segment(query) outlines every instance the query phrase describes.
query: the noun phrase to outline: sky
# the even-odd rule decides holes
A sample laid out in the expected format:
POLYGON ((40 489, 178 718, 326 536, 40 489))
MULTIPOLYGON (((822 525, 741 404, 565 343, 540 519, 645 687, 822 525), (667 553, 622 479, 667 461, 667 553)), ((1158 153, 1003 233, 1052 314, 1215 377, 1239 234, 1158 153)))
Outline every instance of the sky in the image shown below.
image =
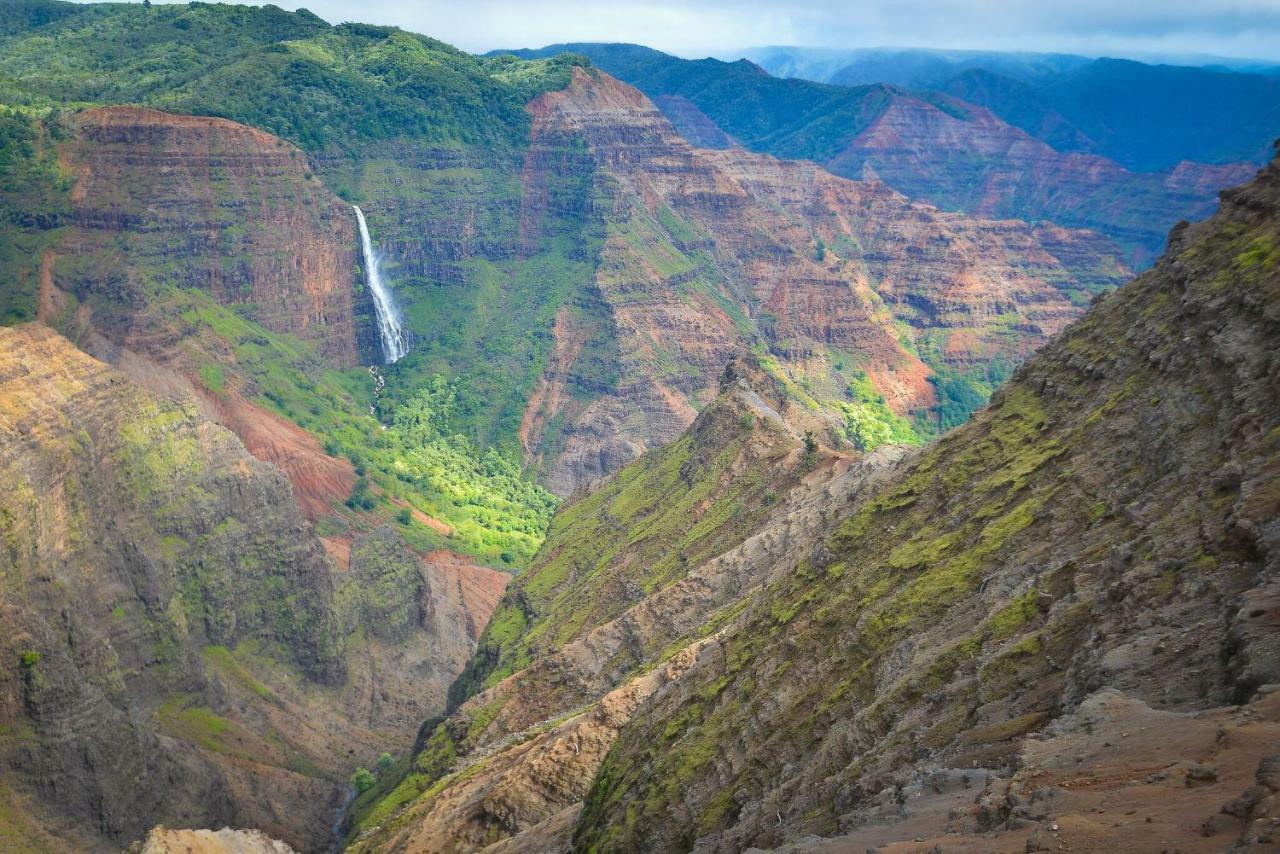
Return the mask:
POLYGON ((683 0, 595 0, 469 0, 465 2, 432 0, 276 0, 277 5, 293 9, 304 6, 332 23, 350 20, 393 25, 429 35, 473 52, 575 41, 620 41, 640 43, 685 57, 712 55, 731 58, 737 49, 764 45, 794 45, 850 48, 884 46, 1069 52, 1093 56, 1149 56, 1155 54, 1200 54, 1280 60, 1280 0, 683 0))

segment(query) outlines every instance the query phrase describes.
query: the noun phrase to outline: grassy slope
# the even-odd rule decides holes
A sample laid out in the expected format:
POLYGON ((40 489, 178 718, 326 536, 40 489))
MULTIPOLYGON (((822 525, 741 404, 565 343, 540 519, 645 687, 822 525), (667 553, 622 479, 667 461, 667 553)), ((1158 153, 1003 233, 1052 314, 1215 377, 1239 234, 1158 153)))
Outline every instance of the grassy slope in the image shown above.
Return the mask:
MULTIPOLYGON (((737 810, 750 795, 779 782, 782 764, 814 762, 813 786, 857 786, 863 771, 890 756, 947 748, 982 707, 1007 703, 1012 725, 1039 726, 1054 712, 1065 663, 1118 606, 1093 593, 1125 549, 1141 583, 1133 595, 1156 609, 1209 580, 1229 588, 1258 564, 1258 551, 1231 531, 1232 518, 1266 520, 1279 509, 1280 429, 1276 426, 1275 377, 1257 371, 1252 346, 1273 344, 1280 289, 1280 238, 1274 213, 1279 184, 1275 164, 1264 189, 1242 196, 1232 215, 1197 228, 1168 261, 1112 296, 1021 369, 982 414, 926 451, 877 497, 853 509, 818 561, 806 564, 768 590, 723 638, 723 667, 708 667, 628 726, 596 780, 575 841, 585 850, 623 850, 643 839, 657 849, 677 848, 741 820, 737 810), (1027 592, 995 610, 979 586, 1008 582, 1023 577, 1027 592), (1232 460, 1254 481, 1244 490, 1228 481, 1210 481, 1210 473, 1232 460), (889 679, 894 649, 909 648, 928 663, 889 679), (930 637, 930 628, 949 621, 970 631, 930 637), (903 733, 893 728, 904 719, 929 722, 903 733), (666 823, 659 840, 644 830, 666 823), (774 702, 760 703, 766 686, 774 702)), ((832 834, 837 817, 829 797, 788 826, 832 834)))
MULTIPOLYGON (((368 156, 374 145, 436 146, 470 158, 464 181, 494 202, 496 232, 515 233, 516 178, 529 120, 522 105, 537 93, 567 81, 570 61, 478 60, 438 42, 392 29, 351 25, 333 28, 306 12, 286 13, 274 7, 93 5, 21 2, 22 21, 1 37, 0 73, 21 87, 24 116, 0 116, 0 191, 16 202, 7 212, 14 226, 0 230, 0 266, 9 282, 0 308, 9 322, 33 317, 40 250, 56 240, 67 187, 53 161, 47 130, 58 123, 26 121, 65 104, 139 102, 179 112, 225 116, 278 133, 311 151, 327 167, 322 173, 341 194, 362 202, 405 185, 404 174, 378 173, 396 165, 368 156)), ((382 494, 407 501, 457 530, 448 544, 498 566, 522 563, 537 547, 554 501, 517 471, 514 436, 521 408, 550 346, 550 336, 536 334, 589 277, 590 221, 552 235, 534 257, 506 263, 469 262, 460 288, 405 274, 401 293, 411 325, 419 332, 416 354, 387 372, 388 386, 379 400, 381 420, 390 423, 401 405, 421 406, 417 393, 439 373, 454 379, 452 418, 408 443, 398 428, 383 432, 364 411, 373 386, 363 371, 329 372, 296 339, 264 332, 250 317, 216 306, 201 294, 170 292, 164 270, 149 271, 157 287, 145 297, 152 316, 192 337, 199 377, 214 392, 245 386, 254 399, 314 433, 331 452, 350 456, 373 489, 358 485, 353 504, 389 518, 399 511, 382 494), (501 458, 483 452, 494 443, 505 453, 501 458)), ((460 188, 424 185, 421 170, 410 170, 407 195, 446 206, 460 188)), ((394 239, 394 212, 376 208, 370 215, 376 238, 394 239)), ((405 534, 423 549, 444 544, 431 530, 410 522, 405 534)), ((338 534, 361 520, 344 513, 325 527, 338 534)), ((581 182, 561 192, 583 194, 581 182)))

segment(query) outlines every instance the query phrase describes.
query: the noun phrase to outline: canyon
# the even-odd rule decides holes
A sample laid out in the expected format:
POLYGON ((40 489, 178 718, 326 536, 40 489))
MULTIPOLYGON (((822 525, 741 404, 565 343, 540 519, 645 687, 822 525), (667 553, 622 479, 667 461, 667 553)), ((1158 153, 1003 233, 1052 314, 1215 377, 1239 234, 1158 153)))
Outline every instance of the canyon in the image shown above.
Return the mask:
POLYGON ((473 57, 441 41, 274 7, 19 2, 0 32, 0 849, 60 851, 1047 850, 1159 834, 1190 850, 1251 845, 1274 830, 1278 171, 1219 162, 1139 174, 1090 152, 1064 152, 999 118, 993 108, 892 86, 810 88, 747 64, 681 61, 629 45, 473 57))
POLYGON ((1184 850, 1254 850, 1269 843, 1276 792, 1277 530, 1280 465, 1275 391, 1280 289, 1280 164, 1277 159, 1250 184, 1224 194, 1222 211, 1203 224, 1174 229, 1168 253, 1153 269, 1107 297, 1023 365, 976 418, 925 450, 848 456, 824 450, 806 460, 776 383, 746 365, 679 443, 644 456, 557 519, 541 558, 508 591, 453 699, 458 707, 421 745, 411 771, 383 803, 357 816, 352 850, 931 850, 1143 850, 1152 837, 1184 850), (652 539, 681 542, 666 530, 666 513, 693 522, 677 551, 655 565, 652 539), (699 470, 692 512, 668 500, 668 481, 699 470), (625 541, 600 538, 601 524, 631 531, 625 541), (770 500, 757 499, 762 484, 777 487, 770 500))
POLYGON ((520 57, 542 57, 569 51, 588 56, 597 67, 645 91, 694 144, 734 145, 784 158, 813 160, 832 172, 854 180, 873 175, 911 198, 984 217, 1008 217, 1097 231, 1116 243, 1126 264, 1141 270, 1161 252, 1166 230, 1179 219, 1201 219, 1213 211, 1216 191, 1247 179, 1266 156, 1266 143, 1280 132, 1270 83, 1242 78, 1239 86, 1208 86, 1196 81, 1197 70, 1104 61, 1092 64, 1120 75, 1124 82, 1108 85, 1103 70, 1082 70, 1091 88, 1071 101, 1073 115, 1082 120, 1107 118, 1125 127, 1113 137, 1096 130, 1106 145, 1080 143, 1084 134, 1050 111, 1034 124, 1023 114, 1043 108, 1033 87, 995 75, 973 73, 935 82, 935 88, 907 87, 879 81, 852 86, 829 86, 804 80, 774 78, 750 61, 686 60, 638 45, 575 43, 513 52, 520 57), (1233 130, 1219 135, 1204 132, 1206 115, 1223 115, 1219 125, 1233 130), (1147 111, 1161 124, 1158 132, 1126 117, 1147 111), (1235 143, 1216 149, 1213 141, 1229 138, 1235 143), (1238 89, 1254 90, 1242 105, 1238 89), (1249 119, 1229 119, 1233 107, 1249 119), (1116 156, 1101 156, 1099 148, 1114 150, 1116 156), (1142 153, 1160 150, 1158 161, 1142 153))

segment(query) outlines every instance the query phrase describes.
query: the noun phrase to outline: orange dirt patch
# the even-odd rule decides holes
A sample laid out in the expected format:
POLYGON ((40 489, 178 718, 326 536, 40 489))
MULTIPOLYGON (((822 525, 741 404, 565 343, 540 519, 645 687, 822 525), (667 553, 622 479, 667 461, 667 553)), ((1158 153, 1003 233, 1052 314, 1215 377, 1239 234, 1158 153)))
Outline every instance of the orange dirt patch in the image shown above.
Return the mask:
POLYGON ((314 520, 332 512, 333 504, 348 497, 358 477, 349 461, 325 454, 318 441, 301 428, 234 394, 221 397, 206 393, 206 400, 213 408, 219 422, 236 433, 253 457, 274 464, 284 472, 293 485, 295 500, 308 518, 314 520))
POLYGON ((50 321, 66 308, 66 297, 56 290, 53 278, 53 264, 56 256, 52 250, 45 250, 42 255, 39 273, 37 309, 37 319, 46 322, 50 321))
POLYGON ((389 498, 392 503, 399 507, 410 510, 411 516, 414 520, 431 528, 443 536, 449 537, 453 535, 454 531, 447 523, 428 515, 413 507, 407 502, 401 499, 389 498))
POLYGON ((468 622, 468 630, 473 640, 477 639, 487 624, 512 576, 503 572, 474 564, 466 557, 447 550, 439 550, 428 553, 423 559, 432 585, 447 585, 455 592, 463 606, 468 622))
POLYGON ((353 542, 353 538, 349 536, 318 537, 326 551, 341 569, 350 569, 350 554, 353 542))

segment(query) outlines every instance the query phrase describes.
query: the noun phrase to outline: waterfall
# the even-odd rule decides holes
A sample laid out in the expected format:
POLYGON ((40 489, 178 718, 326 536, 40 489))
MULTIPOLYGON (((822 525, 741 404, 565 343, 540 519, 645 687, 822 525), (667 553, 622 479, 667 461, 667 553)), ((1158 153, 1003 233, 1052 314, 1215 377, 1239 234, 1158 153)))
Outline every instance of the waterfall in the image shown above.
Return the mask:
POLYGON ((374 249, 364 215, 359 206, 353 206, 358 223, 367 284, 372 295, 383 356, 386 364, 395 363, 408 352, 408 345, 403 329, 401 316, 391 293, 382 280, 380 272, 380 258, 374 249))

